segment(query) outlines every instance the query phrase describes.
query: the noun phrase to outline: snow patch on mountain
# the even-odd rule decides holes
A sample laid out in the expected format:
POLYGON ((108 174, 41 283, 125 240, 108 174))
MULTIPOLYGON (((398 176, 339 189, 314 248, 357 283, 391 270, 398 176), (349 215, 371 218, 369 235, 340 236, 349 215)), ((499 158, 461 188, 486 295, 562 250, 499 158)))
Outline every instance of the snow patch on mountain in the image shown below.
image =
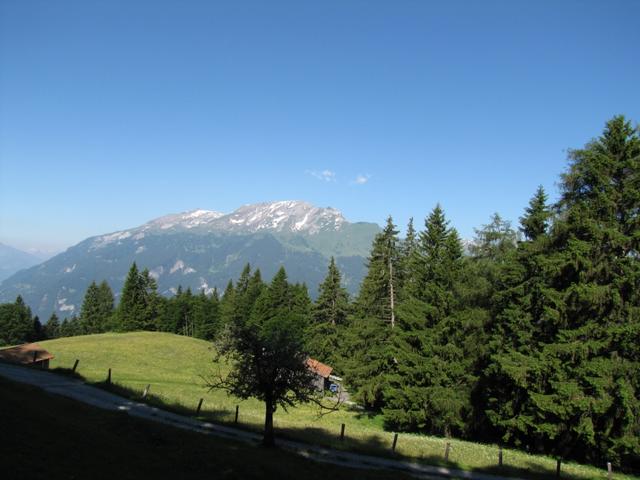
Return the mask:
POLYGON ((220 227, 230 230, 238 230, 247 231, 252 233, 264 230, 268 230, 296 232, 302 232, 313 235, 325 230, 339 230, 346 220, 338 210, 331 208, 321 208, 302 201, 279 201, 275 202, 252 204, 241 207, 232 213, 221 218, 216 222, 220 227))
POLYGON ((179 270, 185 269, 184 268, 184 262, 181 260, 177 260, 173 266, 170 270, 170 274, 172 274, 179 270))
POLYGON ((212 294, 216 287, 212 288, 211 288, 203 277, 200 277, 200 291, 204 291, 206 295, 208 295, 212 294))
POLYGON ((67 298, 60 298, 62 299, 58 299, 58 309, 62 312, 66 311, 70 311, 71 312, 75 310, 75 305, 71 304, 66 304, 66 302, 67 298))
POLYGON ((299 233, 314 235, 322 231, 338 231, 347 222, 340 211, 329 207, 325 208, 317 207, 303 201, 277 201, 245 205, 229 214, 201 209, 168 215, 152 220, 137 228, 94 237, 89 247, 89 251, 105 247, 110 244, 131 238, 136 241, 143 239, 145 235, 193 230, 204 233, 215 232, 231 232, 249 234, 264 231, 299 233))
POLYGON ((131 231, 120 231, 114 233, 100 236, 95 238, 93 243, 89 250, 93 250, 97 249, 102 248, 114 242, 119 242, 128 238, 132 236, 131 231))
POLYGON ((206 210, 200 209, 180 213, 167 215, 151 221, 141 227, 144 230, 153 230, 158 229, 162 230, 177 229, 190 229, 206 225, 225 215, 220 212, 206 210))

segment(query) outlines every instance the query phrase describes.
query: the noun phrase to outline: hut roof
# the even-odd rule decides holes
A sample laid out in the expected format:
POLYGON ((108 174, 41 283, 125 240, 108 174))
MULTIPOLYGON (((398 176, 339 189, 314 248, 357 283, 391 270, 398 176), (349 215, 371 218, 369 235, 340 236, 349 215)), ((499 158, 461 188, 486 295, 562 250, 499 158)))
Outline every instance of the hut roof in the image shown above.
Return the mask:
POLYGON ((331 367, 316 360, 308 357, 307 361, 307 365, 309 369, 318 375, 324 378, 328 378, 332 371, 333 371, 332 367, 331 367))
POLYGON ((36 343, 28 343, 8 348, 0 349, 0 361, 4 361, 12 363, 23 364, 30 364, 52 359, 55 357, 36 343))

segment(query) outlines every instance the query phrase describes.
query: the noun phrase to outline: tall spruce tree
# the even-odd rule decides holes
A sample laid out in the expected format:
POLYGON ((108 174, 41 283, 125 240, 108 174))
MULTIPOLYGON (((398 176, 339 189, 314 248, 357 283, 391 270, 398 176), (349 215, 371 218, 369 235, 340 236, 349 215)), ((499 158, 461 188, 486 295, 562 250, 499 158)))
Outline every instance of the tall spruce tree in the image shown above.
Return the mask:
POLYGON ((400 241, 399 254, 399 260, 398 277, 399 291, 411 287, 407 287, 414 279, 411 273, 411 260, 416 253, 418 245, 418 240, 416 230, 415 230, 413 218, 410 218, 407 227, 407 231, 405 237, 401 243, 400 241))
POLYGON ((313 307, 312 314, 312 321, 307 332, 307 346, 310 354, 315 358, 341 370, 341 358, 342 340, 349 310, 349 296, 341 281, 341 275, 333 257, 331 257, 326 277, 319 287, 319 295, 313 307))
POLYGON ((547 203, 548 198, 542 186, 539 186, 534 196, 530 201, 525 213, 520 219, 521 226, 520 230, 528 240, 535 240, 540 236, 546 234, 548 229, 551 216, 552 215, 547 203))
POLYGON ((345 333, 344 360, 346 379, 357 401, 370 408, 379 409, 384 406, 389 373, 394 369, 393 332, 395 324, 396 306, 398 292, 397 275, 399 269, 398 232, 390 216, 383 231, 375 237, 368 263, 368 271, 362 284, 354 306, 354 312, 349 321, 349 325, 345 333))
POLYGON ((395 428, 422 431, 447 435, 464 433, 471 410, 471 393, 474 383, 474 337, 483 326, 473 321, 473 315, 456 302, 455 292, 463 264, 461 244, 456 231, 449 228, 442 209, 438 204, 425 222, 426 230, 419 235, 419 242, 414 252, 409 271, 414 277, 403 294, 398 311, 398 328, 394 337, 396 367, 388 379, 387 403, 384 409, 385 420, 395 428))
POLYGON ((397 275, 399 270, 398 232, 392 218, 388 217, 385 227, 374 239, 370 256, 368 260, 368 271, 362 283, 355 305, 357 315, 364 317, 371 317, 379 319, 389 324, 393 328, 395 321, 395 305, 398 293, 397 275))
POLYGON ((229 325, 233 323, 235 318, 236 300, 236 296, 235 287, 232 280, 229 280, 226 287, 220 300, 220 312, 221 322, 222 326, 229 325))
POLYGON ((60 325, 59 318, 54 311, 50 317, 44 327, 45 337, 48 339, 52 339, 60 337, 60 325))
POLYGON ((349 308, 349 296, 346 290, 342 285, 342 281, 341 274, 335 262, 334 257, 331 257, 326 277, 319 287, 319 295, 313 310, 313 321, 317 324, 331 324, 332 326, 343 325, 346 321, 349 308))
POLYGON ((215 288, 210 295, 207 295, 203 289, 199 295, 195 299, 194 324, 194 336, 206 340, 213 340, 219 332, 221 327, 219 299, 218 294, 215 288))
POLYGON ((108 284, 104 281, 98 286, 95 281, 90 284, 86 291, 81 310, 79 320, 80 329, 82 333, 87 334, 100 333, 108 330, 111 316, 113 313, 113 305, 114 301, 113 294, 108 284))
POLYGON ((17 296, 15 303, 10 303, 0 304, 0 345, 13 345, 27 342, 34 335, 34 324, 30 308, 24 302, 21 296, 17 296))
POLYGON ((144 330, 157 330, 159 319, 163 316, 161 311, 162 301, 157 292, 157 283, 146 268, 140 273, 135 262, 131 266, 122 291, 120 302, 115 312, 116 328, 121 331, 144 330))
MULTIPOLYGON (((519 341, 514 350, 494 355, 489 369, 493 385, 499 385, 492 391, 493 407, 488 409, 488 417, 503 438, 541 450, 596 461, 610 460, 617 463, 640 454, 639 345, 640 331, 640 266, 637 253, 640 249, 640 141, 638 133, 622 116, 608 122, 602 136, 570 154, 570 168, 562 177, 562 195, 557 207, 558 214, 546 243, 539 233, 532 244, 541 253, 524 257, 522 265, 534 265, 536 274, 532 276, 526 268, 521 282, 514 285, 523 294, 529 293, 527 327, 534 342, 519 341)), ((519 308, 517 300, 505 303, 503 315, 519 308)))

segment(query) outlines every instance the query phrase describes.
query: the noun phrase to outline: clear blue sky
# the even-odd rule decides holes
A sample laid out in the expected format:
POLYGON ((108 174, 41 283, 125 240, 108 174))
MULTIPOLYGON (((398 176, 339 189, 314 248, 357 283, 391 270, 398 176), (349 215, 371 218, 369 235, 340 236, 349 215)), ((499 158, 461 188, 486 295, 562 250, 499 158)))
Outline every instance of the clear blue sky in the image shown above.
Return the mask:
POLYGON ((567 149, 580 147, 602 131, 605 120, 618 113, 640 122, 640 1, 620 1, 332 1, 61 1, 0 0, 0 241, 19 247, 64 248, 92 235, 135 226, 162 214, 200 208, 229 212, 242 204, 281 199, 301 199, 342 210, 348 219, 382 223, 389 213, 403 227, 412 215, 419 226, 437 201, 463 237, 467 238, 496 211, 516 222, 539 183, 556 198, 558 175, 565 169, 567 149))

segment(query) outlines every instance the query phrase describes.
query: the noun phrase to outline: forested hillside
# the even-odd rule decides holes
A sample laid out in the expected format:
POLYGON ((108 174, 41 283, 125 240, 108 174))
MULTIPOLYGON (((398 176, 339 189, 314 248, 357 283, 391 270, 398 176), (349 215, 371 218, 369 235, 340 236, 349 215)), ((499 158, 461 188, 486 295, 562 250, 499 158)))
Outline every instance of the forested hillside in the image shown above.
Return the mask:
MULTIPOLYGON (((343 375, 354 399, 370 410, 382 413, 388 428, 499 442, 534 452, 542 452, 601 464, 608 461, 628 469, 640 469, 640 139, 638 130, 621 116, 607 122, 603 134, 580 149, 570 151, 568 168, 560 177, 560 199, 551 205, 542 187, 535 191, 516 228, 496 214, 478 231, 467 255, 455 229, 451 227, 443 206, 436 204, 419 229, 411 222, 403 239, 391 217, 373 242, 366 275, 355 298, 350 298, 341 281, 341 274, 333 259, 316 301, 312 303, 304 284, 288 285, 288 301, 307 318, 306 338, 308 352, 343 375)), ((79 318, 45 329, 52 335, 147 329, 169 331, 214 340, 234 318, 250 318, 266 286, 259 271, 247 266, 236 282, 230 282, 222 295, 179 290, 171 299, 158 295, 154 278, 133 264, 116 308, 108 284, 90 286, 79 318)), ((16 304, 4 304, 0 313, 5 343, 41 335, 26 328, 34 322, 21 300, 16 304), (4 333, 23 325, 17 334, 4 333)))

